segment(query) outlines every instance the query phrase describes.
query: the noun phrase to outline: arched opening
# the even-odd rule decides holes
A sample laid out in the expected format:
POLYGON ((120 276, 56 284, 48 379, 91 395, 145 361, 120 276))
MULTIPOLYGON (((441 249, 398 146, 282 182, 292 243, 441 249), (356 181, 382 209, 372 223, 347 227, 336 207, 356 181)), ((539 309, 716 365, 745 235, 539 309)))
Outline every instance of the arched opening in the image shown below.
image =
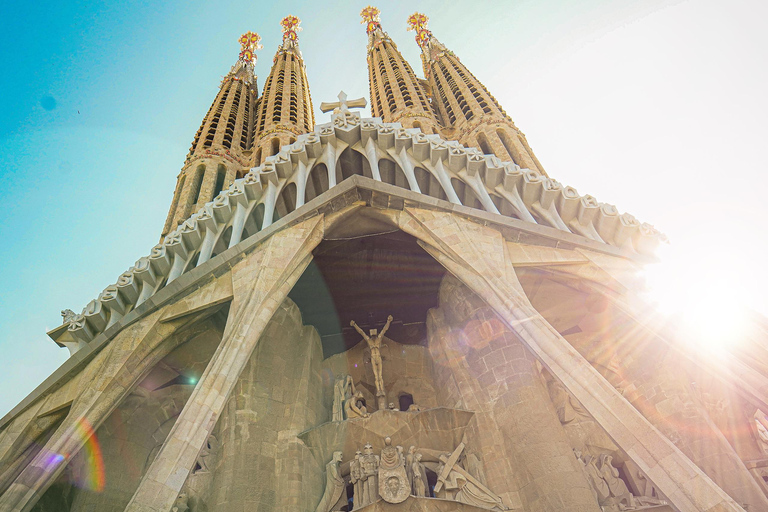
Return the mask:
POLYGON ((405 189, 411 190, 404 172, 393 161, 386 159, 379 159, 379 170, 382 181, 405 189))
POLYGON ((197 168, 195 172, 194 182, 193 182, 188 201, 188 206, 193 206, 198 203, 202 183, 204 175, 206 169, 205 165, 200 164, 197 168))
POLYGON ((278 154, 280 150, 280 142, 279 138, 273 138, 271 141, 271 149, 270 156, 273 156, 278 154))
POLYGON ((481 204, 474 191, 461 180, 456 178, 451 178, 451 184, 460 200, 463 205, 478 209, 483 209, 481 204))
POLYGON ((415 167, 414 172, 417 183, 421 192, 422 193, 441 200, 448 200, 446 193, 442 186, 435 176, 425 169, 421 167, 415 167))
POLYGON ((292 182, 284 186, 276 202, 275 207, 276 220, 283 217, 289 213, 295 210, 296 206, 297 189, 296 184, 292 182))
POLYGON ((325 192, 329 189, 328 173, 326 165, 321 163, 313 167, 307 179, 306 187, 305 202, 308 202, 325 192))
POLYGON ((216 180, 214 189, 212 199, 218 196, 223 190, 226 177, 226 168, 223 164, 219 164, 217 170, 216 180))
POLYGON ((417 129, 421 130, 422 126, 420 122, 418 121, 414 121, 413 124, 413 128, 419 128, 417 129))
POLYGON ((508 134, 502 129, 498 129, 496 132, 510 159, 516 164, 520 167, 520 156, 508 134))
MULTIPOLYGON (((336 165, 336 181, 339 183, 353 175, 366 175, 363 156, 358 152, 347 147, 341 154, 336 165)), ((369 171, 367 177, 371 177, 370 172, 369 171)))
POLYGON ((223 252, 228 249, 231 238, 232 232, 232 227, 230 226, 225 229, 225 230, 219 237, 219 238, 214 246, 211 257, 212 258, 223 252))
POLYGON ((38 512, 57 511, 124 510, 187 402, 221 340, 227 315, 228 305, 222 304, 203 319, 191 323, 189 327, 172 335, 155 350, 154 354, 141 362, 137 373, 145 375, 106 418, 82 449, 73 455, 61 474, 32 509, 38 512), (98 454, 87 445, 98 444, 98 454))
POLYGON ((265 209, 264 203, 259 203, 252 211, 246 220, 244 226, 242 239, 245 239, 256 234, 262 229, 265 209))
POLYGON ((477 135, 478 144, 480 148, 484 155, 490 155, 494 154, 490 146, 486 135, 482 132, 477 135))
POLYGON ((413 395, 406 393, 402 393, 399 397, 399 407, 400 411, 408 411, 409 407, 414 404, 413 395))
POLYGON ((260 165, 261 164, 262 154, 262 149, 261 147, 257 149, 254 162, 256 166, 260 165))

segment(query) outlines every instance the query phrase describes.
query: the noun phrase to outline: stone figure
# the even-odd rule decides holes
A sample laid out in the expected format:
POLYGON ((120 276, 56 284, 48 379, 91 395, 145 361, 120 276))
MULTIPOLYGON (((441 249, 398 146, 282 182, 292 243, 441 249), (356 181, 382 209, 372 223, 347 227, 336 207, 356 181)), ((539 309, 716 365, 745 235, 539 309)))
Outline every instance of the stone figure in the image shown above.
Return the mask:
POLYGON ((360 506, 364 506, 373 503, 379 499, 379 484, 378 480, 379 474, 380 457, 373 453, 372 445, 369 443, 364 446, 363 456, 361 457, 363 486, 363 498, 360 506))
POLYGON ((416 446, 410 446, 407 453, 405 457, 405 467, 408 480, 410 486, 412 486, 413 482, 413 478, 412 467, 415 454, 416 446))
POLYGON ((612 456, 602 453, 599 457, 597 466, 603 479, 606 483, 610 491, 610 495, 613 502, 619 505, 619 509, 634 507, 635 503, 632 495, 624 481, 620 479, 618 469, 612 465, 612 456))
POLYGON ((391 438, 385 437, 385 446, 381 453, 378 475, 379 481, 379 494, 386 501, 393 504, 400 503, 406 500, 411 493, 411 489, 405 467, 405 458, 402 451, 402 447, 398 446, 396 447, 391 445, 391 438))
POLYGON ((185 493, 180 493, 174 502, 171 512, 188 512, 190 509, 188 503, 188 495, 185 493))
POLYGON ((384 384, 382 374, 382 369, 381 346, 384 335, 389 328, 393 319, 392 315, 389 315, 386 323, 381 332, 377 334, 377 329, 370 329, 370 336, 365 333, 354 321, 350 321, 350 325, 355 328, 358 332, 365 340, 370 350, 371 356, 371 360, 375 381, 376 393, 377 397, 385 395, 384 388, 384 384))
POLYGON ((352 397, 345 401, 344 410, 345 419, 366 418, 370 416, 365 406, 362 401, 363 395, 361 391, 356 391, 352 397))
POLYGON ((342 459, 342 451, 335 451, 332 458, 326 465, 326 486, 324 494, 320 502, 317 506, 315 512, 330 512, 333 507, 339 500, 345 490, 345 483, 339 472, 339 465, 342 459))
POLYGON ((407 412, 419 412, 421 411, 421 407, 418 405, 414 403, 408 407, 407 412))
POLYGON ((579 402, 572 397, 561 384, 553 379, 549 383, 549 391, 552 402, 556 409, 561 424, 565 425, 579 418, 590 418, 579 402))
POLYGON ((411 465, 412 483, 412 489, 411 491, 412 495, 419 497, 426 497, 427 493, 428 483, 423 464, 421 462, 422 456, 420 453, 416 453, 413 458, 413 461, 411 465))
POLYGON ((353 486, 353 510, 357 510, 361 505, 363 493, 363 479, 362 481, 363 474, 361 458, 362 460, 362 451, 357 450, 354 458, 350 463, 350 481, 353 486))
POLYGON ((495 494, 467 471, 457 463, 465 446, 461 442, 454 452, 450 454, 444 454, 439 457, 440 463, 437 470, 438 480, 435 486, 435 497, 452 500, 490 510, 498 511, 509 510, 499 496, 495 494))
POLYGON ((61 315, 63 319, 63 324, 68 324, 72 322, 76 316, 76 313, 70 309, 66 309, 61 311, 61 315))
POLYGON ((394 411, 399 411, 399 408, 393 403, 389 403, 388 405, 388 409, 394 411))
POLYGON ((610 490, 607 484, 602 477, 601 473, 597 466, 597 458, 590 455, 583 455, 579 450, 574 450, 575 455, 583 467, 583 470, 589 482, 593 492, 593 494, 599 504, 605 503, 610 496, 610 490))
POLYGON ((344 414, 345 402, 351 398, 355 392, 354 384, 350 375, 340 375, 337 379, 334 386, 334 396, 332 414, 332 421, 342 421, 345 419, 344 414))

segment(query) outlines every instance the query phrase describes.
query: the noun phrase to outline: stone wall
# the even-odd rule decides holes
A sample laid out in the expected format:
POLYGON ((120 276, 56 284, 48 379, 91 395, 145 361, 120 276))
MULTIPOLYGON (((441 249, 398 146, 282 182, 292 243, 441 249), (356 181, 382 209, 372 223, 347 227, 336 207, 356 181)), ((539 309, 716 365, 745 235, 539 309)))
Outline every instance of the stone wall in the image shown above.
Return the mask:
POLYGON ((207 509, 222 512, 249 510, 311 510, 319 501, 324 489, 324 469, 295 435, 327 420, 330 409, 323 407, 321 376, 322 349, 319 336, 313 327, 303 326, 300 311, 288 298, 273 316, 237 383, 214 432, 220 446, 214 463, 211 493, 207 500, 207 509))

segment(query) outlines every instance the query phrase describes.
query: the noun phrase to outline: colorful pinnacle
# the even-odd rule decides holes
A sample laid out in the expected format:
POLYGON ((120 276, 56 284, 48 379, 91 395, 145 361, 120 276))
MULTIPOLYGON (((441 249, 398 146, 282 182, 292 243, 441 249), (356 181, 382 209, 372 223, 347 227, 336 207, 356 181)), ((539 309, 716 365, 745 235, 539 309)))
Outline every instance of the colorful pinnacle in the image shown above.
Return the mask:
POLYGON ((240 59, 246 62, 255 62, 256 58, 254 51, 263 48, 260 43, 261 37, 255 32, 248 31, 239 38, 238 40, 241 45, 241 51, 239 55, 240 59))
POLYGON ((288 41, 295 42, 297 39, 297 33, 303 29, 299 26, 302 21, 297 17, 293 15, 287 15, 280 23, 283 33, 283 39, 284 43, 288 41))
POLYGON ((415 41, 422 47, 426 47, 432 34, 427 28, 428 22, 428 17, 421 13, 416 12, 407 19, 408 26, 409 25, 407 30, 411 31, 412 30, 416 31, 415 41))
POLYGON ((380 10, 377 8, 369 5, 360 11, 360 16, 364 19, 360 22, 366 24, 366 33, 371 34, 376 28, 380 28, 380 10))

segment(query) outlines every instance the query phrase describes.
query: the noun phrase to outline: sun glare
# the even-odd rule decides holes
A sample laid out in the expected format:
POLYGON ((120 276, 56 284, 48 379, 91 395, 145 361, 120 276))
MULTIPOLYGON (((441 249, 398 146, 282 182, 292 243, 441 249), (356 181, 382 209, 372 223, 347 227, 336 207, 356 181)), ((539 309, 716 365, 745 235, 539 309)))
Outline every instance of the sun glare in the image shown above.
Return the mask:
POLYGON ((660 262, 647 266, 645 273, 647 299, 657 307, 658 312, 672 322, 679 341, 696 350, 718 353, 727 350, 740 341, 746 332, 747 316, 743 306, 744 300, 739 271, 732 263, 727 265, 716 256, 701 250, 688 251, 683 247, 665 246, 660 253, 660 262))

